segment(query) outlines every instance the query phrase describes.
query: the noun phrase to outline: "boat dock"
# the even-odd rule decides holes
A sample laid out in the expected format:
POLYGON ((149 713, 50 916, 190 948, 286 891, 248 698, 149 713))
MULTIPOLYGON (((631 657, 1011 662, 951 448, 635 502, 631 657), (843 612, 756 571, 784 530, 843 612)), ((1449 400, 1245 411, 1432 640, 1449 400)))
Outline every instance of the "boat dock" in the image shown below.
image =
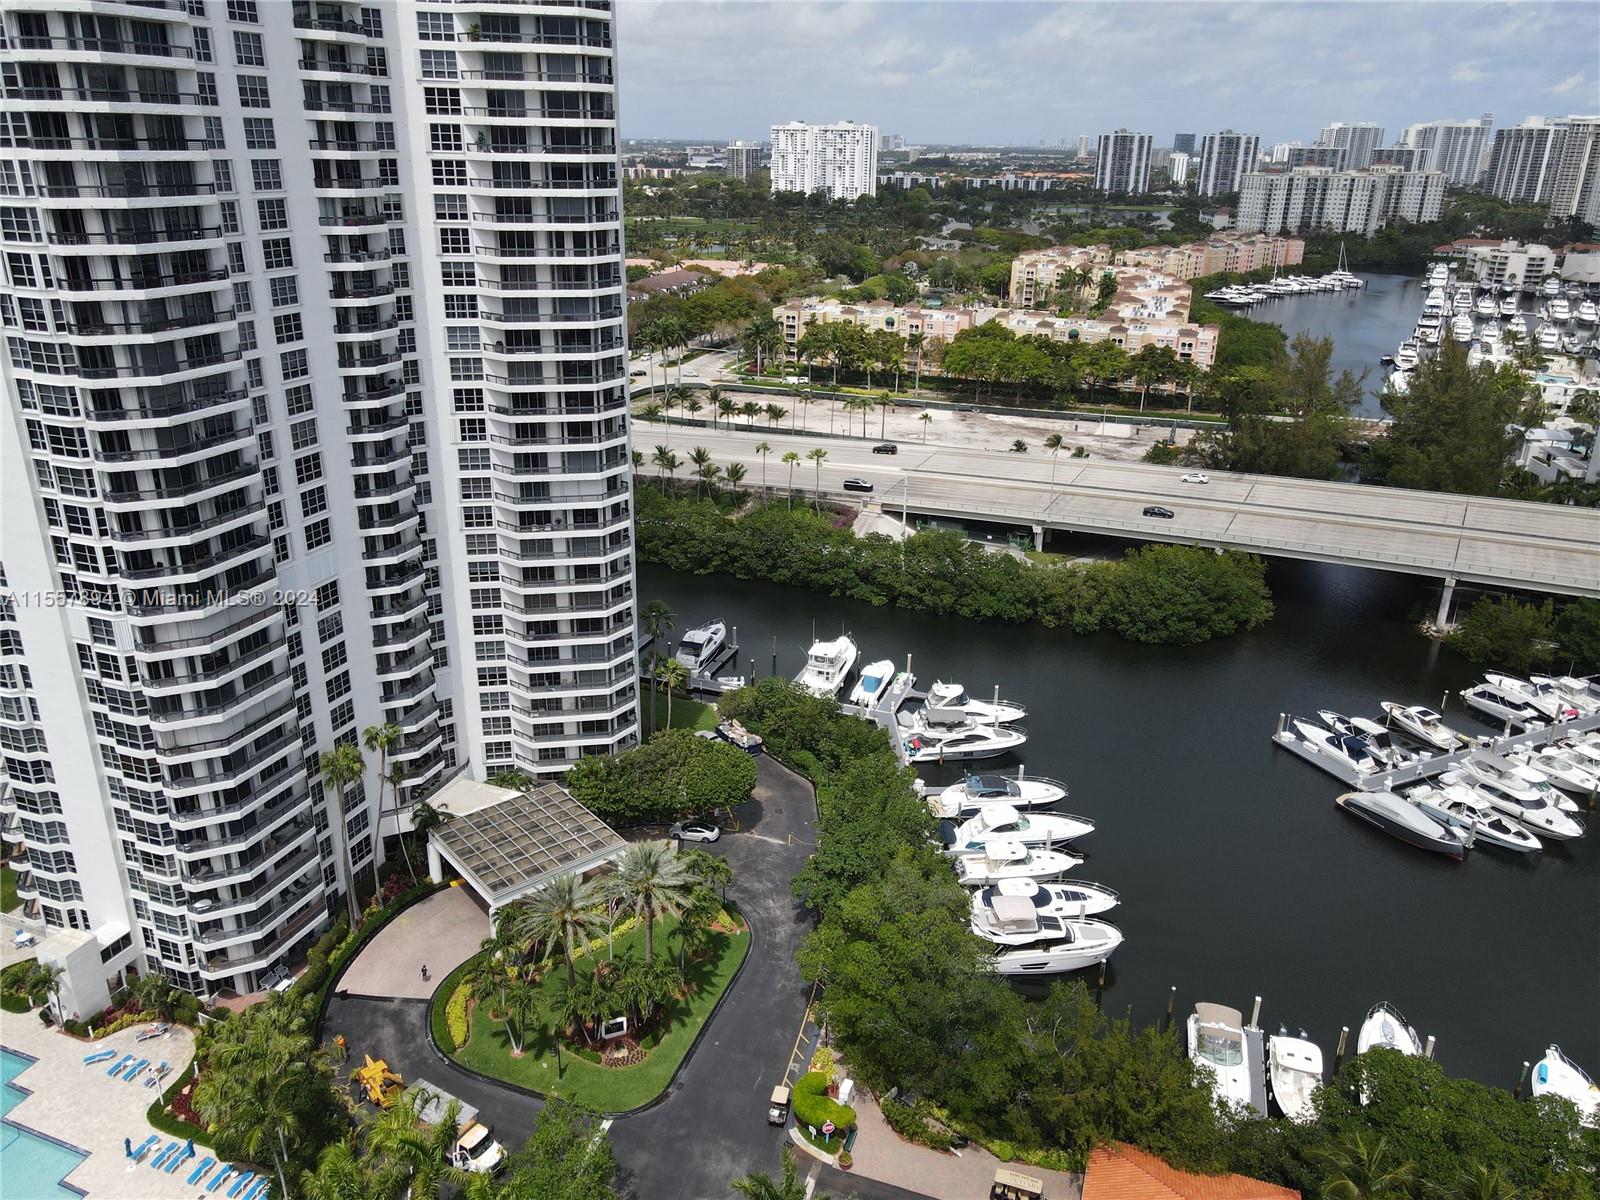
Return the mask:
POLYGON ((1499 753, 1522 746, 1540 746, 1566 737, 1600 728, 1600 714, 1593 714, 1515 734, 1488 736, 1466 742, 1460 750, 1426 757, 1400 767, 1373 773, 1363 773, 1319 750, 1288 728, 1288 714, 1280 714, 1277 731, 1272 735, 1273 742, 1337 778, 1341 783, 1354 790, 1393 790, 1434 777, 1462 765, 1472 752, 1486 750, 1499 753))
MULTIPOLYGON (((717 696, 744 686, 746 679, 734 673, 724 674, 725 669, 736 673, 739 653, 737 626, 731 626, 727 641, 715 654, 706 669, 692 673, 685 686, 690 694, 717 696)), ((646 635, 641 638, 638 649, 640 669, 639 678, 641 683, 647 685, 651 682, 649 650, 655 640, 646 635)))
POLYGON ((1259 1018, 1260 998, 1256 1002, 1256 1013, 1251 1022, 1243 1027, 1242 1032, 1244 1038, 1249 1075, 1250 1106, 1264 1118, 1268 1112, 1265 1064, 1265 1036, 1256 1023, 1259 1018))
POLYGON ((872 721, 885 729, 889 736, 890 743, 902 765, 909 765, 909 758, 897 722, 898 711, 907 701, 922 695, 914 691, 916 680, 910 669, 911 659, 908 654, 905 669, 897 672, 889 688, 870 709, 844 702, 840 703, 840 711, 872 721))

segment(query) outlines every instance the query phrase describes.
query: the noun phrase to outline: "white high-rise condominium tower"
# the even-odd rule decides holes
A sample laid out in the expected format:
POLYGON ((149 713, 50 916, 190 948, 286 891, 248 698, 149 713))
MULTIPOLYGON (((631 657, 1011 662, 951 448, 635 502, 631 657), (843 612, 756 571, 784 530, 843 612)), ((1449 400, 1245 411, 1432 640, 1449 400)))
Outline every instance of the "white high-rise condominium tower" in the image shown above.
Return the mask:
POLYGON ((1346 150, 1341 166, 1345 169, 1359 169, 1370 165, 1377 150, 1383 143, 1384 128, 1370 122, 1354 123, 1335 122, 1321 129, 1316 145, 1346 150))
POLYGON ((1481 175, 1493 132, 1493 114, 1485 114, 1481 119, 1466 121, 1438 121, 1410 125, 1402 132, 1399 144, 1425 151, 1422 160, 1414 164, 1418 170, 1437 170, 1444 174, 1448 183, 1469 186, 1477 183, 1481 175))
POLYGON ((372 882, 387 837, 454 771, 548 774, 637 738, 622 256, 611 5, 224 0, 0 0, 0 79, 9 124, 0 163, 0 295, 8 416, 0 436, 0 726, 4 838, 24 849, 18 887, 30 914, 99 948, 68 974, 62 1007, 89 1014, 128 966, 163 972, 193 993, 251 992, 372 882), (400 731, 386 758, 399 783, 380 786, 377 753, 340 802, 318 777, 317 753, 384 723, 400 731))
POLYGON ((1550 216, 1555 219, 1574 217, 1588 224, 1600 224, 1600 116, 1572 115, 1566 119, 1566 129, 1550 192, 1550 216))
POLYGON ((862 195, 876 195, 879 134, 875 127, 846 120, 823 125, 796 121, 771 127, 770 175, 772 192, 794 191, 809 194, 823 190, 832 199, 852 200, 862 195))
POLYGON ((1497 197, 1511 202, 1540 203, 1549 201, 1568 130, 1568 119, 1533 116, 1518 125, 1499 129, 1494 133, 1488 168, 1484 176, 1484 187, 1497 197))
POLYGON ((1112 133, 1099 135, 1098 141, 1094 185, 1100 192, 1139 194, 1147 191, 1153 135, 1146 133, 1133 133, 1123 128, 1112 133))
POLYGON ((1255 169, 1260 144, 1258 136, 1237 133, 1231 130, 1225 130, 1219 133, 1206 135, 1202 138, 1197 183, 1197 194, 1201 196, 1219 195, 1237 191, 1240 179, 1245 173, 1255 169))

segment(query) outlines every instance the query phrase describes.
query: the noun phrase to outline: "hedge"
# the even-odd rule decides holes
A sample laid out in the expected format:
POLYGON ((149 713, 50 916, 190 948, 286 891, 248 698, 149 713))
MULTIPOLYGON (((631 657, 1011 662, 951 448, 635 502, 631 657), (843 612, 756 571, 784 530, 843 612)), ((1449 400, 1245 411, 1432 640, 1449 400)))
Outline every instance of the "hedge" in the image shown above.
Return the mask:
POLYGON ((445 1008, 445 1015, 450 1044, 456 1051, 465 1046, 470 1036, 469 1004, 471 997, 471 986, 463 982, 458 984, 450 995, 445 1008))
POLYGON ((201 1126, 189 1122, 168 1111, 170 1105, 184 1087, 194 1080, 198 1062, 192 1061, 168 1088, 147 1109, 146 1117, 149 1124, 160 1131, 175 1137, 192 1138, 196 1145, 211 1148, 215 1144, 211 1133, 201 1126))
POLYGON ((826 1077, 818 1072, 808 1072, 793 1085, 791 1093, 793 1112, 798 1123, 815 1127, 820 1131, 827 1122, 832 1122, 837 1132, 842 1133, 856 1126, 857 1118, 854 1108, 839 1103, 826 1095, 828 1084, 826 1077))

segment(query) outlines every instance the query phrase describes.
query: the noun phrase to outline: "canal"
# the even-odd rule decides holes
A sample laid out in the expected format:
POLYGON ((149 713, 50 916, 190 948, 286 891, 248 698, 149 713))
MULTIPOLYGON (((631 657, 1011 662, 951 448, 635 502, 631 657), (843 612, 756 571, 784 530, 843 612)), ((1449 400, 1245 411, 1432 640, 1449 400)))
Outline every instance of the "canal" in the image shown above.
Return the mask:
MULTIPOLYGON (((1600 1070, 1600 1025, 1595 1019, 1600 963, 1600 833, 1529 860, 1482 848, 1457 864, 1412 849, 1336 810, 1337 782, 1269 742, 1281 709, 1314 719, 1318 707, 1380 718, 1380 699, 1430 704, 1473 681, 1470 665, 1412 630, 1412 611, 1428 600, 1422 581, 1378 572, 1284 561, 1271 568, 1278 616, 1259 631, 1191 648, 1151 647, 1039 628, 977 624, 864 604, 770 584, 641 568, 640 602, 660 598, 676 613, 678 630, 718 616, 738 627, 742 673, 769 674, 775 638, 778 672, 793 677, 812 637, 851 632, 865 660, 910 655, 923 686, 941 677, 1025 703, 1031 740, 1020 757, 1029 772, 1063 779, 1072 790, 1062 808, 1097 822, 1076 875, 1117 889, 1124 903, 1110 915, 1127 936, 1107 978, 1105 1007, 1148 1024, 1161 1018, 1169 986, 1177 986, 1180 1017, 1199 999, 1229 1004, 1248 1012, 1254 995, 1264 996, 1263 1027, 1305 1028, 1331 1058, 1341 1024, 1355 1029, 1376 1000, 1395 1003, 1423 1036, 1438 1036, 1437 1056, 1449 1072, 1511 1088, 1523 1060, 1537 1060, 1553 1041, 1593 1072, 1600 1070)), ((1482 731, 1453 697, 1445 715, 1464 730, 1482 731)))

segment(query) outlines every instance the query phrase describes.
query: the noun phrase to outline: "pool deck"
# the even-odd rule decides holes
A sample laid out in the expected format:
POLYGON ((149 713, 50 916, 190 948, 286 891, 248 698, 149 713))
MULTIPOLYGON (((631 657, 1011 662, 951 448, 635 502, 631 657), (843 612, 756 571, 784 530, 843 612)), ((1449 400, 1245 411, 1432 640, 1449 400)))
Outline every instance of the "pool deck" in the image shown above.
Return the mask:
POLYGON ((131 1170, 123 1147, 125 1137, 136 1147, 150 1135, 160 1136, 156 1152, 175 1139, 150 1127, 144 1116, 158 1089, 142 1086, 151 1069, 132 1082, 109 1078, 105 1064, 84 1066, 83 1057, 98 1050, 110 1049, 151 1059, 152 1066, 165 1059, 173 1067, 168 1082, 186 1068, 193 1056, 193 1033, 177 1026, 169 1037, 138 1043, 133 1040, 140 1025, 94 1042, 84 1042, 42 1025, 35 1014, 6 1014, 0 1036, 5 1048, 38 1059, 14 1080, 15 1086, 31 1093, 12 1108, 5 1120, 89 1154, 62 1182, 88 1196, 119 1200, 173 1200, 192 1191, 184 1186, 189 1170, 181 1168, 171 1176, 149 1166, 151 1154, 131 1170))

